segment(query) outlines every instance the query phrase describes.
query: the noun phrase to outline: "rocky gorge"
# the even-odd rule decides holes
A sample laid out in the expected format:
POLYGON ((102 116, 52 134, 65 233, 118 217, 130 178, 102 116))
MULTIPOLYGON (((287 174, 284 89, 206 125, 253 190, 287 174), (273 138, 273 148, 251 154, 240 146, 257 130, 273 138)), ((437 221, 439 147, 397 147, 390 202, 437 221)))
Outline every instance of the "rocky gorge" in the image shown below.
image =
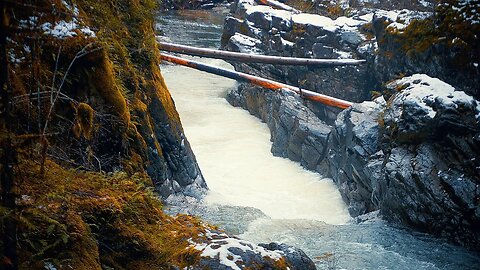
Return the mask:
MULTIPOLYGON (((415 33, 411 48, 402 42, 414 23, 443 25, 431 16, 435 5, 427 1, 328 1, 286 2, 313 14, 281 11, 246 0, 233 2, 231 13, 226 19, 222 42, 225 49, 252 53, 321 58, 365 58, 365 65, 332 68, 234 64, 237 69, 357 102, 349 109, 343 111, 308 102, 289 92, 272 93, 249 85, 235 85, 161 64, 156 35, 170 31, 169 35, 193 45, 218 46, 222 27, 196 21, 217 13, 187 12, 154 14, 159 5, 154 0, 134 1, 47 0, 41 1, 1 1, 0 5, 0 86, 0 193, 1 269, 288 269, 383 268, 428 269, 449 268, 476 269, 479 256, 429 236, 389 225, 375 216, 378 211, 385 220, 445 237, 478 251, 478 107, 475 76, 477 59, 475 14, 465 0, 454 6, 464 19, 456 20, 447 4, 437 7, 456 27, 438 30, 447 33, 462 28, 466 35, 436 38, 437 32, 428 32, 429 39, 443 44, 430 48, 415 33), (437 56, 434 68, 423 62, 448 48, 452 53, 449 59, 466 67, 457 73, 448 69, 452 63, 437 56), (273 142, 272 152, 296 162, 270 155, 269 131, 260 121, 224 101, 227 90, 230 103, 245 108, 268 124, 273 142), (175 82, 183 82, 184 96, 178 94, 175 82), (246 168, 235 166, 244 160, 253 161, 246 168), (225 200, 221 191, 235 197, 233 202, 225 200), (405 11, 392 11, 387 8, 409 8, 405 11), (335 182, 323 177, 327 173, 335 182)), ((218 1, 163 1, 163 9, 209 8, 218 1)))
POLYGON ((230 15, 226 17, 222 45, 227 50, 260 54, 314 58, 345 58, 366 59, 366 63, 358 67, 298 67, 232 63, 237 70, 266 77, 289 84, 358 103, 343 112, 306 101, 289 93, 278 94, 249 85, 241 85, 227 96, 230 103, 244 108, 267 123, 271 131, 272 153, 299 162, 306 168, 333 177, 353 217, 378 210, 384 219, 445 238, 476 250, 480 249, 480 210, 479 206, 480 162, 477 157, 480 152, 480 107, 478 89, 479 60, 478 39, 479 27, 478 14, 480 6, 476 1, 441 1, 437 3, 422 1, 409 6, 401 1, 391 6, 387 1, 313 2, 316 7, 342 7, 338 12, 326 12, 327 8, 313 8, 318 14, 294 13, 260 5, 248 0, 239 0, 232 4, 230 15))

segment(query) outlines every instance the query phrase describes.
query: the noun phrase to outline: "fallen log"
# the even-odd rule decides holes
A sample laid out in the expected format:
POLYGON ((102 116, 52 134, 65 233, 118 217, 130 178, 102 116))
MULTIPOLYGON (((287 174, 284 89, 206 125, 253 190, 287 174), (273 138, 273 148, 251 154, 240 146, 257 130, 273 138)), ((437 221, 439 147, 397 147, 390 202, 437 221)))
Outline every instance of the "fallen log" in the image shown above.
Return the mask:
POLYGON ((278 1, 272 0, 256 0, 261 4, 266 5, 280 9, 296 13, 301 13, 300 11, 292 7, 278 1))
POLYGON ((173 63, 189 67, 206 72, 233 79, 239 81, 248 82, 272 90, 280 90, 284 89, 299 94, 304 98, 330 106, 336 107, 341 109, 345 109, 351 106, 354 103, 340 99, 332 97, 296 87, 271 80, 239 72, 229 70, 198 62, 166 54, 161 54, 161 59, 173 63))
POLYGON ((161 50, 170 52, 174 52, 191 55, 205 57, 220 59, 234 61, 249 62, 271 64, 294 65, 305 65, 328 66, 360 65, 365 62, 365 60, 345 59, 316 59, 304 58, 282 57, 275 56, 257 55, 242 53, 217 50, 201 48, 158 41, 161 50))

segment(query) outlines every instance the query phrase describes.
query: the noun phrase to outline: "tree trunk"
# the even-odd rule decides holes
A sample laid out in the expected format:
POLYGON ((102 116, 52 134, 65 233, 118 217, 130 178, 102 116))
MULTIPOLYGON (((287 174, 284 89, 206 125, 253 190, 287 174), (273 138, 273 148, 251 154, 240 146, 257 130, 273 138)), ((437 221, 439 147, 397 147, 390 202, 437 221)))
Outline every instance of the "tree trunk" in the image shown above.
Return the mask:
POLYGON ((282 57, 276 56, 258 55, 242 53, 225 51, 201 48, 158 41, 161 50, 197 56, 221 59, 232 61, 239 61, 244 63, 248 62, 269 64, 292 65, 312 65, 325 67, 353 65, 359 65, 365 63, 365 60, 347 59, 320 59, 304 58, 282 57))
POLYGON ((10 270, 14 270, 18 269, 18 262, 16 246, 17 245, 16 238, 15 202, 13 170, 14 156, 14 150, 11 143, 10 124, 12 119, 10 117, 11 112, 9 100, 11 87, 10 86, 8 70, 8 62, 6 46, 9 23, 8 17, 6 11, 6 3, 2 0, 0 3, 0 82, 1 89, 0 100, 0 126, 3 131, 1 143, 2 149, 0 176, 1 188, 1 200, 2 206, 6 208, 9 214, 3 220, 2 234, 3 248, 3 257, 0 263, 3 269, 10 270))

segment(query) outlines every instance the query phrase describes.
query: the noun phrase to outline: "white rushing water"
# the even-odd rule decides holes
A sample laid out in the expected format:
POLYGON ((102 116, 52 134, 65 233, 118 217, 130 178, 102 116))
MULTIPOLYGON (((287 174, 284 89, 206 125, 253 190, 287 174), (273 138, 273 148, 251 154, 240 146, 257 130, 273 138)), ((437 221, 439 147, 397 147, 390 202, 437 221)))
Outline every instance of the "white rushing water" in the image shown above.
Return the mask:
MULTIPOLYGON (((179 66, 162 66, 162 72, 180 115, 186 135, 190 142, 210 190, 206 200, 207 204, 222 204, 253 207, 259 209, 273 219, 308 219, 322 221, 331 224, 343 224, 351 218, 334 183, 329 179, 323 178, 318 174, 307 171, 297 164, 284 158, 274 157, 271 153, 270 133, 266 125, 243 109, 232 107, 224 98, 228 90, 235 86, 236 81, 179 66)), ((232 68, 226 62, 219 60, 201 60, 215 65, 232 68)))

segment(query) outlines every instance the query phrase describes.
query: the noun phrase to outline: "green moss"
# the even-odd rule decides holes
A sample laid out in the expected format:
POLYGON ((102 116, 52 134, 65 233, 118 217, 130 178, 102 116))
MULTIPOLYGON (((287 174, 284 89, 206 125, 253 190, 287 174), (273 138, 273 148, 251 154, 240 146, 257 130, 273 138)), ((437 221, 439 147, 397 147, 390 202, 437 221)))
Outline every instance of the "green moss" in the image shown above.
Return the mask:
MULTIPOLYGON (((82 0, 66 1, 78 7, 80 22, 95 30, 97 38, 88 38, 82 35, 61 39, 43 35, 42 29, 14 32, 9 49, 20 54, 24 44, 33 52, 20 64, 10 65, 15 96, 13 104, 15 120, 12 130, 18 162, 15 166, 16 193, 18 197, 18 212, 0 208, 2 216, 14 216, 18 226, 18 250, 22 269, 45 269, 45 263, 51 263, 58 269, 167 269, 175 266, 183 269, 198 260, 198 251, 189 247, 188 238, 195 239, 206 227, 191 216, 169 217, 162 212, 162 205, 153 193, 152 180, 145 174, 145 164, 148 163, 146 137, 154 133, 155 125, 170 125, 173 135, 179 137, 182 130, 178 114, 160 72, 160 60, 153 29, 155 0, 108 0, 104 1, 82 0), (39 151, 42 145, 40 138, 46 121, 50 122, 46 134, 51 158, 46 158, 46 152, 39 151), (79 59, 75 57, 86 47, 92 50, 79 59), (152 113, 162 114, 160 121, 152 121, 152 113), (94 169, 111 172, 107 174, 85 171, 94 169), (41 174, 42 163, 36 160, 46 160, 41 174), (58 98, 53 105, 52 98, 58 94, 58 98), (104 166, 90 166, 97 162, 104 166), (153 103, 159 110, 153 111, 153 103), (53 113, 46 119, 50 109, 53 113), (40 35, 41 39, 31 39, 40 35)), ((39 24, 72 19, 73 15, 60 0, 43 0, 35 3, 43 8, 39 24)), ((38 10, 12 8, 8 13, 19 21, 37 15, 38 10)), ((154 144, 162 155, 160 143, 155 140, 154 144)), ((31 3, 25 0, 19 3, 31 3)))
POLYGON ((87 140, 91 139, 93 129, 94 113, 93 109, 87 104, 85 103, 79 103, 76 109, 76 120, 73 129, 74 134, 78 138, 82 135, 87 140))
MULTIPOLYGON (((162 204, 153 193, 148 176, 140 174, 129 176, 124 173, 116 173, 108 176, 98 173, 92 173, 65 169, 47 159, 45 177, 39 177, 40 164, 30 161, 20 162, 16 168, 18 190, 21 200, 18 207, 22 210, 16 215, 18 223, 19 256, 22 263, 19 269, 43 269, 44 262, 49 262, 59 269, 101 269, 108 267, 119 269, 148 269, 176 265, 182 268, 195 263, 198 259, 198 251, 190 248, 187 239, 198 239, 200 233, 204 232, 205 228, 197 219, 187 216, 169 217, 162 212, 162 204)), ((21 160, 29 160, 23 156, 21 160)))
MULTIPOLYGON (((438 3, 434 17, 423 20, 413 20, 405 29, 401 31, 394 29, 387 29, 387 38, 392 40, 401 45, 401 49, 410 57, 414 57, 419 54, 425 53, 429 50, 439 50, 437 48, 444 48, 442 50, 448 50, 450 55, 446 59, 447 63, 455 69, 462 70, 471 66, 471 63, 480 60, 480 47, 478 47, 480 40, 480 24, 471 24, 471 21, 465 19, 463 13, 468 17, 480 12, 478 5, 473 5, 465 10, 459 10, 458 1, 450 0, 443 0, 438 3)), ((445 53, 441 51, 439 53, 445 53)))

